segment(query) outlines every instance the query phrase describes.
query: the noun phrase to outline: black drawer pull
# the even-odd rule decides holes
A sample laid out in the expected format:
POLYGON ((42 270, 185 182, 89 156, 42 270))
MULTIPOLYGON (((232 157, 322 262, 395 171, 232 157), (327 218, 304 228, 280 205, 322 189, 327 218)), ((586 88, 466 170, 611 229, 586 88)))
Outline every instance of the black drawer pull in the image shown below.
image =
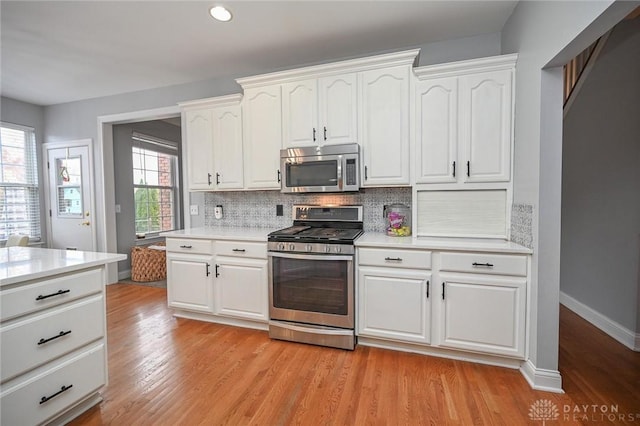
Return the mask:
POLYGON ((192 247, 191 245, 181 245, 180 248, 189 249, 193 248, 192 247))
POLYGON ((52 399, 62 393, 72 388, 73 386, 73 384, 68 385, 70 386, 65 386, 63 385, 59 391, 55 393, 48 397, 42 397, 39 403, 40 404, 42 404, 52 399))
POLYGON ((70 289, 66 289, 68 290, 59 290, 58 292, 49 294, 47 295, 41 295, 37 296, 35 300, 38 301, 46 299, 52 297, 64 294, 70 292, 70 289))
POLYGON ((394 258, 389 257, 385 257, 385 261, 402 261, 403 259, 398 257, 394 258))
POLYGON ((38 345, 41 345, 46 343, 64 336, 69 334, 73 331, 70 330, 68 331, 61 331, 59 334, 52 337, 46 339, 42 338, 38 341, 38 345))
POLYGON ((492 268, 494 265, 491 263, 479 263, 475 262, 471 264, 473 265, 471 266, 478 267, 487 267, 492 268))
POLYGON ((235 249, 235 248, 231 250, 234 252, 246 252, 246 250, 244 249, 235 249))

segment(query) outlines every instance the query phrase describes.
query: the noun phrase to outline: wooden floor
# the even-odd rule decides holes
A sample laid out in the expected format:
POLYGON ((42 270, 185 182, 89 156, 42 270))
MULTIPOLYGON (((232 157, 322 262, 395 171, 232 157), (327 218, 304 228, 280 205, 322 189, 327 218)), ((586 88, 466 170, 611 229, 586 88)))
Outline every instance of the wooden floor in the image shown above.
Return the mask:
POLYGON ((575 404, 619 405, 619 414, 611 424, 640 424, 640 355, 622 347, 563 308, 561 315, 561 368, 567 394, 556 394, 531 390, 519 371, 445 359, 359 346, 353 352, 294 343, 270 340, 266 332, 175 318, 166 307, 166 289, 116 283, 107 289, 109 364, 109 384, 103 392, 104 401, 75 420, 71 425, 292 425, 502 425, 543 424, 541 418, 530 418, 532 404, 548 401, 557 407, 558 419, 547 424, 606 424, 608 419, 588 410, 575 423, 575 404), (619 421, 620 414, 638 416, 637 421, 628 417, 619 421))

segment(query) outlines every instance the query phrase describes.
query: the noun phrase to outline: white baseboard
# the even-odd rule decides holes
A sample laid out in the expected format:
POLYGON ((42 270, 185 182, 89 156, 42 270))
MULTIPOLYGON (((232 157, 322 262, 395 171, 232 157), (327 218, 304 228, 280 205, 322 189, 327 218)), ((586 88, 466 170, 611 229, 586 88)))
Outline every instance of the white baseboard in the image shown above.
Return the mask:
POLYGON ((563 292, 560 292, 560 303, 593 325, 614 339, 630 349, 636 351, 640 351, 640 334, 634 332, 628 329, 604 315, 563 292))
POLYGON ((529 359, 519 368, 521 373, 533 389, 538 390, 557 393, 564 393, 562 386, 562 379, 559 371, 542 369, 537 368, 529 359))
POLYGON ((123 280, 127 279, 131 277, 131 270, 129 269, 121 271, 118 272, 118 280, 123 280))

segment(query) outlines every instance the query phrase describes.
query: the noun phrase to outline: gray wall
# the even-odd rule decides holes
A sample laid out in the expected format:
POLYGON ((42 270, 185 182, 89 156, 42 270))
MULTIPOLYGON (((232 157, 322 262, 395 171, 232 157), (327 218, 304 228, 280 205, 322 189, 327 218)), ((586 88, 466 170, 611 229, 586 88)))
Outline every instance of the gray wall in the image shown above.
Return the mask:
MULTIPOLYGON (((36 140, 36 144, 38 164, 38 176, 39 182, 44 182, 42 162, 42 144, 45 140, 45 116, 43 107, 23 102, 9 98, 1 97, 0 102, 0 121, 34 128, 36 140)), ((44 191, 40 191, 41 227, 42 240, 46 243, 46 235, 45 206, 44 191)))
MULTIPOLYGON (((113 143, 115 190, 115 203, 120 205, 122 211, 116 215, 117 252, 130 254, 132 247, 136 245, 135 227, 134 222, 135 216, 132 165, 132 141, 131 136, 133 131, 175 142, 180 146, 181 138, 181 128, 162 121, 157 120, 135 123, 117 125, 113 126, 113 143)), ((118 262, 118 273, 124 278, 130 270, 131 266, 130 256, 127 260, 118 262)), ((177 228, 181 229, 181 220, 177 224, 177 228)), ((180 196, 183 190, 178 190, 180 196)), ((180 150, 177 156, 181 156, 180 150)))
POLYGON ((514 155, 514 203, 533 206, 532 232, 533 238, 532 274, 530 308, 532 321, 529 325, 529 349, 530 361, 536 370, 540 370, 538 378, 552 387, 559 386, 558 361, 558 343, 560 260, 562 109, 562 80, 560 67, 614 25, 635 7, 634 3, 605 1, 581 2, 527 2, 519 2, 502 31, 502 53, 519 53, 516 74, 515 138, 514 155))
POLYGON ((636 322, 640 320, 638 309, 640 239, 640 19, 624 21, 615 27, 592 71, 589 75, 564 121, 563 154, 561 277, 560 287, 561 291, 637 334, 636 322))

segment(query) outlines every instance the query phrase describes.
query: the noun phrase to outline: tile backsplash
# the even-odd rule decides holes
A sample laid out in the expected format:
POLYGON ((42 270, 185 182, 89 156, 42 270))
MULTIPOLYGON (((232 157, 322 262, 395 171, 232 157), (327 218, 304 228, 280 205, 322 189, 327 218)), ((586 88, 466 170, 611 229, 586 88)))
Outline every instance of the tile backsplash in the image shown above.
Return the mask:
POLYGON ((214 227, 244 227, 281 229, 292 225, 292 206, 298 204, 321 205, 333 204, 344 205, 362 205, 364 213, 363 224, 365 231, 384 232, 385 228, 385 220, 383 216, 383 205, 388 204, 400 203, 411 207, 411 188, 374 188, 364 189, 358 193, 320 194, 283 194, 279 191, 213 192, 205 192, 205 209, 204 214, 205 226, 214 227), (214 209, 216 205, 223 205, 223 218, 218 220, 214 216, 214 209), (278 204, 283 205, 283 216, 276 216, 276 208, 278 204))
POLYGON ((513 204, 511 211, 511 240, 516 243, 524 246, 533 250, 533 232, 532 228, 533 216, 533 205, 527 204, 513 204))

